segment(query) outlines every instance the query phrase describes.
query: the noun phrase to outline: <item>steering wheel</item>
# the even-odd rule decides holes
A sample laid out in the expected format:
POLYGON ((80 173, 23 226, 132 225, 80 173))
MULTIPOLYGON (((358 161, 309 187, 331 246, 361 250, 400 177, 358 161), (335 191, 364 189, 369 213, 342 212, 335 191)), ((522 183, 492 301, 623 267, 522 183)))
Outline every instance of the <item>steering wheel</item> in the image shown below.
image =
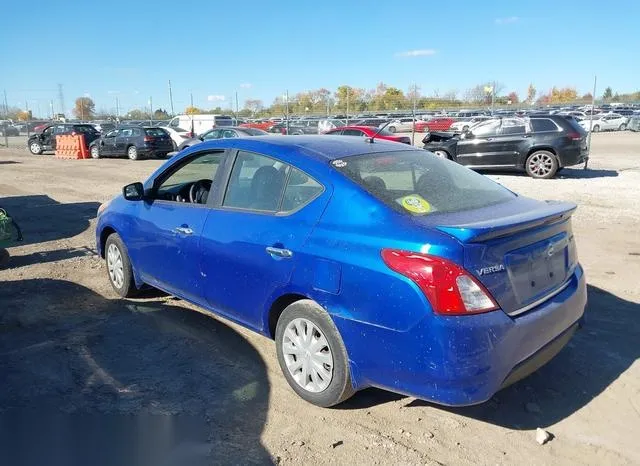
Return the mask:
POLYGON ((211 185, 211 181, 207 179, 203 179, 195 182, 190 186, 189 191, 189 199, 191 203, 198 204, 202 204, 206 203, 209 192, 211 185))

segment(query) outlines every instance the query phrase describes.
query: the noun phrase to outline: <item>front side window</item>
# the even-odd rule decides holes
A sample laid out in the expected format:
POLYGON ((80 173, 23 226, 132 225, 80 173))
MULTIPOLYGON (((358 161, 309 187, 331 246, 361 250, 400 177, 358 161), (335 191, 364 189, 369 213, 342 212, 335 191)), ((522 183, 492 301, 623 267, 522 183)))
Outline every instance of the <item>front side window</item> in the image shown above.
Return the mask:
POLYGON ((120 131, 119 137, 131 137, 133 133, 133 130, 131 129, 124 129, 120 131))
POLYGON ((202 139, 206 141, 206 140, 210 140, 219 139, 221 134, 221 130, 212 130, 207 132, 202 135, 202 139))
POLYGON ((359 155, 332 162, 333 167, 388 206, 407 215, 425 215, 449 212, 456 212, 480 208, 508 201, 514 198, 514 194, 486 177, 453 162, 436 158, 433 154, 425 156, 424 151, 395 151, 384 153, 359 155))
POLYGON ((504 118, 502 121, 501 129, 500 133, 503 135, 511 135, 524 134, 526 131, 526 124, 525 120, 517 118, 504 118))
POLYGON ((225 138, 233 138, 237 137, 237 135, 235 131, 231 130, 224 130, 222 134, 222 137, 225 138))
POLYGON ((219 166, 222 161, 224 156, 224 152, 213 152, 199 155, 190 159, 176 170, 171 172, 161 183, 156 192, 156 198, 166 200, 180 202, 188 202, 202 204, 206 204, 211 185, 219 166))

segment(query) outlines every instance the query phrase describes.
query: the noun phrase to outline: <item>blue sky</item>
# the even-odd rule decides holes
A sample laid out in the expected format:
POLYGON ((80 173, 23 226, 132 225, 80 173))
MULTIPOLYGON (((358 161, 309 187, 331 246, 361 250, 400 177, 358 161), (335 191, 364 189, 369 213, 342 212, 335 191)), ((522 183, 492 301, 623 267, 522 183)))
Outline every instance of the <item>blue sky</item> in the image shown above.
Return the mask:
POLYGON ((640 1, 623 0, 610 4, 585 1, 427 1, 379 2, 370 1, 297 0, 220 2, 194 0, 190 2, 122 0, 80 2, 31 0, 29 2, 3 1, 0 35, 0 91, 6 88, 9 106, 28 106, 45 114, 52 99, 58 112, 57 84, 62 83, 67 113, 76 97, 89 94, 99 109, 114 109, 117 95, 122 112, 147 106, 151 95, 154 107, 169 108, 168 80, 172 81, 175 112, 184 110, 192 91, 196 107, 230 106, 237 91, 241 106, 247 98, 260 98, 268 105, 287 89, 291 93, 323 87, 333 90, 342 83, 369 89, 381 81, 406 90, 415 81, 423 94, 456 90, 461 94, 478 83, 495 80, 523 96, 530 81, 542 92, 554 85, 577 87, 579 93, 589 92, 597 74, 600 94, 606 85, 621 93, 640 90, 640 1))

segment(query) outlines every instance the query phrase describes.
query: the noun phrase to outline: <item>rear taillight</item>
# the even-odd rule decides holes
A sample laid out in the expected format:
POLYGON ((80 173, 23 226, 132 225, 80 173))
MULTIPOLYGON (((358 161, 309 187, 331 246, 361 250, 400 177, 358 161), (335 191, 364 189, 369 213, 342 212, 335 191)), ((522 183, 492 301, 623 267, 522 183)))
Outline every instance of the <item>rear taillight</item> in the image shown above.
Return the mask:
POLYGON ((154 141, 154 138, 149 136, 145 136, 143 140, 145 142, 150 142, 154 141))
POLYGON ((443 315, 464 315, 481 313, 495 310, 499 307, 483 286, 463 268, 452 262, 441 257, 400 250, 382 249, 382 258, 388 267, 415 282, 428 299, 435 313, 443 315))
POLYGON ((568 134, 567 132, 567 136, 570 140, 577 141, 578 141, 582 139, 582 136, 577 132, 569 132, 568 134))

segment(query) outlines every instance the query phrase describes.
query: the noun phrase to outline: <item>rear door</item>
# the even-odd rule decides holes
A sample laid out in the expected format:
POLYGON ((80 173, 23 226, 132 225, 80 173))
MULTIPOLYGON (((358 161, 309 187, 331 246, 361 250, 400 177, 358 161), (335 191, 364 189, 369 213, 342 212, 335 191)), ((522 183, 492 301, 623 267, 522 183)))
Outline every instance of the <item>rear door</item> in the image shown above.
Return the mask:
POLYGON ((253 328, 262 329, 265 305, 289 283, 293 269, 302 262, 305 255, 304 243, 323 212, 331 194, 321 184, 301 171, 273 158, 264 155, 238 150, 229 178, 228 186, 219 208, 214 208, 207 219, 202 235, 201 254, 201 267, 207 299, 210 305, 222 313, 253 328))

